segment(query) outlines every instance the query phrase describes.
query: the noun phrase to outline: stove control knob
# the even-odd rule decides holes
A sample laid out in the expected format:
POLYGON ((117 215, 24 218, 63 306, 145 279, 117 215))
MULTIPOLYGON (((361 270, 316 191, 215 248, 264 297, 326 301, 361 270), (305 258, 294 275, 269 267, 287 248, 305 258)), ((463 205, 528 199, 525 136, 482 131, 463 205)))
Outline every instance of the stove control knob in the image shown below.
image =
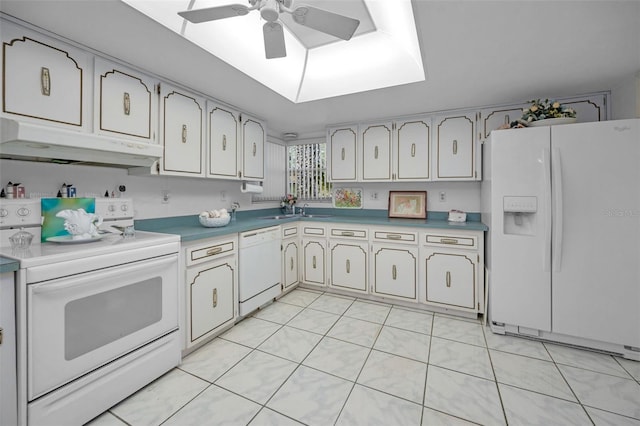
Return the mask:
POLYGON ((7 217, 9 212, 7 212, 9 211, 3 208, 1 208, 0 211, 0 217, 7 217))
POLYGON ((30 214, 30 210, 29 209, 25 207, 21 207, 21 208, 17 210, 17 214, 20 216, 27 216, 30 214))
POLYGON ((108 207, 108 211, 110 212, 114 212, 116 208, 115 207, 113 204, 110 204, 108 207))
POLYGON ((128 206, 126 203, 121 205, 121 210, 124 212, 128 211, 128 206))

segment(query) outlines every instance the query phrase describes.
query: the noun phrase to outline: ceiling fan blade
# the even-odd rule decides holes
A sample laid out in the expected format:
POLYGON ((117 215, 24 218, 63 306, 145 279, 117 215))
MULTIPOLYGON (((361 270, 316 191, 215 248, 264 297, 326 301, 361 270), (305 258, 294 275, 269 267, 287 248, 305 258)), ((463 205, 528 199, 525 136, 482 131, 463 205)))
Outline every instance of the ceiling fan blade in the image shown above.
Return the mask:
POLYGON ((297 23, 348 41, 353 35, 359 25, 360 21, 355 19, 313 7, 304 5, 296 8, 292 11, 293 19, 297 23))
POLYGON ((282 24, 278 22, 268 22, 263 25, 263 30, 265 49, 265 54, 267 59, 286 57, 286 49, 282 24))
POLYGON ((246 6, 237 4, 199 9, 179 12, 177 13, 185 19, 193 23, 198 23, 245 15, 251 10, 246 6))

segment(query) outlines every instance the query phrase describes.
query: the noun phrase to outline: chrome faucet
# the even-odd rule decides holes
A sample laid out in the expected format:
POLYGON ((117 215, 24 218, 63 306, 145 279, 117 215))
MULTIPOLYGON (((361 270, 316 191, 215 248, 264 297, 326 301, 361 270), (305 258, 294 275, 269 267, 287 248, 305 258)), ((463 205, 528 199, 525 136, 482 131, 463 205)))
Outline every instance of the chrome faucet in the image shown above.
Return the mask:
POLYGON ((309 203, 305 203, 302 208, 301 213, 302 216, 306 215, 306 207, 310 206, 307 204, 309 203))

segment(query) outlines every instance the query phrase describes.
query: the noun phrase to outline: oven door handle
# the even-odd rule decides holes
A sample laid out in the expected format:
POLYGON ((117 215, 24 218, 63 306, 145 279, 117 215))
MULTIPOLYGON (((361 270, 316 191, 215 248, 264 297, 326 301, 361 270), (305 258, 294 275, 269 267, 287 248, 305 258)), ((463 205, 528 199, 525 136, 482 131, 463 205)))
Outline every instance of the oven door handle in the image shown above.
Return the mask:
POLYGON ((163 258, 150 260, 145 260, 135 264, 114 266, 109 270, 102 270, 85 273, 74 277, 67 277, 58 279, 53 282, 46 282, 33 285, 28 285, 31 289, 32 294, 45 294, 63 291, 77 287, 86 286, 91 275, 96 275, 98 279, 102 280, 122 275, 124 273, 128 273, 140 270, 150 270, 153 268, 176 262, 174 255, 163 258))

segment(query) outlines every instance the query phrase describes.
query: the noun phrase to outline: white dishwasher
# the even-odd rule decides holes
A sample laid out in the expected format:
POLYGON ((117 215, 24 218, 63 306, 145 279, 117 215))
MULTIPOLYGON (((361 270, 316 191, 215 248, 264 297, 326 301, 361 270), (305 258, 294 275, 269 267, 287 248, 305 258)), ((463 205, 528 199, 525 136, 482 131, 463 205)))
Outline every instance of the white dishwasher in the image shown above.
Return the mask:
POLYGON ((240 233, 239 244, 239 315, 244 316, 278 296, 281 291, 281 236, 279 226, 240 233))

